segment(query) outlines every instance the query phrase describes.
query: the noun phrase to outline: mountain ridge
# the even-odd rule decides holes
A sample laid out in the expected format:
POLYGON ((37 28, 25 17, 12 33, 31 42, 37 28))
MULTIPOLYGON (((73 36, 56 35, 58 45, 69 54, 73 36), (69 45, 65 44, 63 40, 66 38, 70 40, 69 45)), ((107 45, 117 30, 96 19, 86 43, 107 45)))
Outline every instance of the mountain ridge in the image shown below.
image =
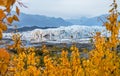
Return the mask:
POLYGON ((66 21, 70 22, 76 25, 86 25, 86 26, 94 26, 94 25, 96 26, 97 25, 97 26, 100 26, 103 25, 103 22, 102 21, 104 21, 105 22, 106 21, 106 18, 108 16, 107 14, 104 14, 99 16, 91 17, 89 19, 88 17, 81 17, 76 19, 67 19, 66 21), (101 21, 101 20, 103 20, 101 21))
MULTIPOLYGON (((107 20, 106 17, 109 15, 105 14, 99 16, 91 17, 89 18, 84 16, 79 18, 73 19, 66 19, 66 20, 62 18, 58 17, 59 18, 44 16, 46 15, 34 15, 21 13, 19 17, 20 21, 18 22, 14 22, 13 25, 17 25, 19 29, 20 28, 28 26, 27 27, 37 26, 41 28, 44 27, 57 27, 64 26, 79 25, 92 26, 96 25, 94 26, 102 26, 104 22, 108 21, 107 20)), ((120 21, 120 16, 119 19, 120 21)))
POLYGON ((19 17, 20 21, 18 22, 14 22, 13 25, 17 25, 19 27, 28 26, 32 26, 45 27, 53 27, 66 26, 73 25, 73 24, 67 21, 66 21, 63 19, 59 17, 59 18, 52 17, 48 17, 43 15, 34 15, 21 13, 19 17))

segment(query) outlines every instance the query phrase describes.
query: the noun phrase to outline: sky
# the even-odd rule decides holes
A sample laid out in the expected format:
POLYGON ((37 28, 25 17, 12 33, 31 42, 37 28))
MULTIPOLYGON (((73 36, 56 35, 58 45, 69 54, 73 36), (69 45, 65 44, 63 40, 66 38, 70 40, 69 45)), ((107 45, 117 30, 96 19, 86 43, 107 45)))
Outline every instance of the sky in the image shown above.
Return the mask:
MULTIPOLYGON (((65 19, 72 19, 79 18, 84 16, 87 17, 91 17, 98 16, 104 14, 106 14, 110 8, 110 6, 109 6, 112 2, 112 0, 22 0, 23 3, 27 6, 29 7, 27 8, 21 8, 21 12, 28 14, 47 15, 45 16, 54 17, 61 17, 65 19)), ((120 2, 119 0, 119 4, 120 6, 120 2)))

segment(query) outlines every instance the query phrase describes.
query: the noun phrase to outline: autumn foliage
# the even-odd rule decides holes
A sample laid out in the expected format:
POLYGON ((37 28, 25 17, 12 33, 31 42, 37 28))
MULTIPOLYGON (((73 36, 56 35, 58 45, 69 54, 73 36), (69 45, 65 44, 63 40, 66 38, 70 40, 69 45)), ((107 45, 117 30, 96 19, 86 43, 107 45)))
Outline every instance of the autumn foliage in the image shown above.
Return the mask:
POLYGON ((10 58, 10 54, 5 50, 6 49, 0 48, 0 74, 4 76, 6 74, 9 63, 10 58))
MULTIPOLYGON (((15 21, 19 21, 18 17, 16 16, 19 16, 20 11, 19 10, 18 6, 16 6, 16 14, 12 15, 11 12, 12 9, 14 4, 18 1, 15 0, 0 0, 0 7, 1 5, 0 12, 0 39, 2 39, 2 32, 7 30, 7 26, 12 25, 12 22, 15 21)), ((19 4, 19 1, 18 2, 19 4)))
MULTIPOLYGON (((119 40, 118 35, 119 35, 120 23, 118 20, 119 14, 117 10, 117 4, 116 0, 113 0, 113 2, 111 6, 112 7, 109 12, 109 14, 107 18, 107 20, 104 24, 104 25, 106 28, 111 34, 108 38, 101 36, 101 33, 99 32, 98 31, 94 37, 94 46, 95 48, 90 51, 84 53, 88 55, 88 57, 81 57, 81 53, 79 49, 73 44, 70 49, 71 50, 62 49, 60 56, 51 56, 51 54, 47 48, 46 44, 45 46, 44 44, 41 49, 42 55, 39 55, 36 48, 32 47, 28 47, 22 46, 22 42, 20 39, 20 35, 18 34, 14 34, 13 37, 14 44, 5 49, 1 48, 0 49, 0 76, 119 76, 120 72, 120 54, 117 50, 116 48, 119 44, 119 40), (8 51, 12 50, 11 49, 16 51, 16 53, 9 53, 8 51), (41 65, 42 63, 42 67, 41 65)), ((11 11, 11 7, 15 4, 16 0, 0 0, 0 6, 4 7, 4 9, 0 9, 0 38, 2 38, 2 32, 6 30, 7 30, 7 26, 12 24, 13 21, 19 21, 18 17, 16 17, 20 15, 19 9, 16 5, 16 15, 9 15, 9 14, 11 11)), ((22 4, 19 2, 18 0, 18 4, 22 4)))

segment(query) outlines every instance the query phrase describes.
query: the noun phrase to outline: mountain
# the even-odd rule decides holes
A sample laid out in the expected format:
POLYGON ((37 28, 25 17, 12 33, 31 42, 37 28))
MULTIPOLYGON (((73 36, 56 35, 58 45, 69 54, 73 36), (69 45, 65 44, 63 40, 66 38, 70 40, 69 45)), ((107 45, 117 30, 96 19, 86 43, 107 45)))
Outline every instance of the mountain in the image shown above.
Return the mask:
POLYGON ((72 23, 68 22, 61 18, 49 17, 42 15, 34 15, 21 13, 19 17, 20 21, 21 22, 15 22, 12 24, 17 25, 18 25, 18 27, 28 26, 32 26, 45 27, 54 27, 65 26, 72 25, 72 23))
MULTIPOLYGON (((100 26, 104 24, 102 23, 107 21, 106 17, 109 15, 105 14, 104 14, 99 16, 93 17, 89 17, 91 18, 86 17, 82 17, 77 19, 69 19, 65 20, 75 25, 80 25, 93 26, 95 25, 100 26)), ((120 19, 120 15, 118 19, 119 21, 120 19)))
POLYGON ((76 19, 69 19, 65 21, 67 21, 77 25, 85 25, 89 26, 98 25, 102 25, 104 23, 101 21, 104 21, 105 23, 106 19, 104 19, 108 16, 105 14, 106 15, 102 15, 94 17, 89 18, 85 17, 83 17, 76 19))
MULTIPOLYGON (((49 17, 42 15, 34 15, 21 13, 19 17, 20 21, 21 22, 15 22, 12 24, 17 25, 19 26, 17 27, 28 27, 26 28, 32 27, 37 27, 41 28, 44 27, 42 28, 53 27, 67 26, 74 25, 78 25, 93 26, 99 26, 103 25, 103 22, 106 22, 106 17, 109 15, 105 14, 98 16, 87 18, 89 17, 83 17, 76 19, 69 19, 65 20, 61 18, 49 17)), ((120 21, 120 16, 119 19, 120 21)), ((31 29, 33 28, 29 28, 31 29)))

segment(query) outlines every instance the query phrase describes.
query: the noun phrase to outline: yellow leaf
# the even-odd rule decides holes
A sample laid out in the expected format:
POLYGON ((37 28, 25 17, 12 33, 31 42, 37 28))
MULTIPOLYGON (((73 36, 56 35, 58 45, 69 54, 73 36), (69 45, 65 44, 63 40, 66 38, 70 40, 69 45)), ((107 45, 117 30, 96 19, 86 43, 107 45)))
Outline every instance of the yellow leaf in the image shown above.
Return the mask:
POLYGON ((7 72, 7 66, 8 68, 7 64, 4 64, 3 63, 1 72, 2 76, 5 76, 6 70, 7 72))
POLYGON ((0 6, 6 6, 7 2, 7 0, 0 0, 0 6))
POLYGON ((13 18, 15 21, 19 21, 18 17, 15 15, 14 14, 13 18))
POLYGON ((120 20, 118 23, 118 27, 120 30, 120 20))
POLYGON ((3 31, 6 31, 7 30, 7 26, 4 24, 2 28, 3 31))
POLYGON ((7 26, 3 23, 0 23, 0 28, 4 31, 8 30, 7 29, 7 26))
POLYGON ((2 29, 0 27, 0 41, 2 38, 2 29))
POLYGON ((11 5, 12 5, 17 1, 15 0, 10 1, 12 2, 11 5))
POLYGON ((7 1, 6 10, 9 14, 10 12, 11 8, 10 10, 11 2, 10 0, 7 1))
POLYGON ((9 7, 13 5, 14 3, 15 5, 16 0, 7 0, 7 7, 9 7))
POLYGON ((7 11, 9 14, 11 10, 10 7, 7 7, 6 11, 7 11))
POLYGON ((8 17, 7 20, 10 24, 13 22, 13 17, 8 17))
POLYGON ((3 10, 1 8, 0 10, 0 20, 1 20, 6 16, 3 10))
POLYGON ((18 16, 20 13, 20 11, 18 7, 16 5, 16 12, 18 16))

